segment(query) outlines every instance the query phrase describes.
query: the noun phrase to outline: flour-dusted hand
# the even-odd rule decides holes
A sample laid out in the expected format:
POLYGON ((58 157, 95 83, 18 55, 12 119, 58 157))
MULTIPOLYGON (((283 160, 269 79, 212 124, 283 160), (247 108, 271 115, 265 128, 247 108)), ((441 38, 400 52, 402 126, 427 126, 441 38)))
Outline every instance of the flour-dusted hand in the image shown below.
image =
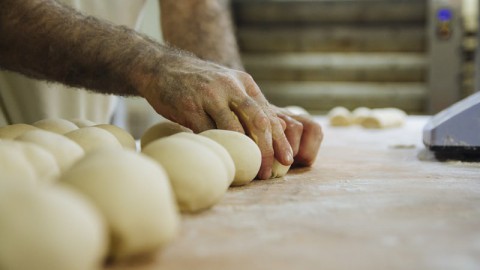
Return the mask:
MULTIPOLYGON (((128 96, 144 96, 157 112, 174 121, 184 125, 197 132, 213 128, 227 129, 243 132, 251 137, 258 145, 262 153, 262 164, 257 178, 265 179, 270 177, 272 164, 275 158, 284 165, 290 165, 293 161, 292 149, 283 131, 283 123, 266 100, 257 85, 247 73, 218 65, 201 59, 215 60, 204 54, 200 53, 198 58, 168 46, 162 45, 131 29, 84 15, 55 0, 2 0, 0 6, 0 68, 22 73, 33 78, 60 82, 70 86, 86 88, 101 93, 128 96), (29 18, 23 21, 17 18, 29 18)), ((217 12, 227 9, 226 2, 218 0, 217 12)), ((173 1, 185 3, 196 3, 190 7, 199 10, 198 1, 173 1)), ((209 9, 205 9, 204 15, 211 19, 209 9)), ((222 44, 227 45, 234 41, 233 37, 222 44)), ((240 67, 230 62, 230 67, 240 67)), ((201 1, 207 4, 215 1, 201 1)), ((222 17, 226 23, 228 17, 222 17)))
POLYGON ((293 162, 293 153, 289 143, 283 131, 282 121, 276 114, 250 75, 244 72, 224 67, 214 63, 201 60, 189 55, 175 55, 163 62, 157 75, 153 74, 146 79, 147 83, 139 91, 149 102, 158 113, 191 129, 196 133, 215 128, 236 131, 249 135, 260 147, 262 154, 262 165, 257 177, 264 180, 270 177, 274 158, 278 159, 282 164, 289 165, 293 162))

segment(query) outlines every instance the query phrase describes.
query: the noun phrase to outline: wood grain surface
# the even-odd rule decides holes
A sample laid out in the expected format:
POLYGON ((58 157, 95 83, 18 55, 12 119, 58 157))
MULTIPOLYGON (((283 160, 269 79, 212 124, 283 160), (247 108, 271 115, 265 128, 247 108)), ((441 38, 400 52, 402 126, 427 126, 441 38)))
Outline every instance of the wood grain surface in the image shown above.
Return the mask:
POLYGON ((198 269, 231 269, 236 270, 277 269, 480 269, 480 164, 456 162, 436 162, 421 143, 421 130, 426 121, 425 117, 410 117, 406 126, 397 129, 383 130, 366 130, 359 127, 333 128, 320 119, 325 131, 325 140, 316 162, 312 168, 292 169, 286 177, 267 181, 256 181, 245 187, 231 188, 221 203, 209 210, 196 215, 184 215, 181 233, 174 243, 148 260, 113 265, 105 268, 111 270, 198 269))

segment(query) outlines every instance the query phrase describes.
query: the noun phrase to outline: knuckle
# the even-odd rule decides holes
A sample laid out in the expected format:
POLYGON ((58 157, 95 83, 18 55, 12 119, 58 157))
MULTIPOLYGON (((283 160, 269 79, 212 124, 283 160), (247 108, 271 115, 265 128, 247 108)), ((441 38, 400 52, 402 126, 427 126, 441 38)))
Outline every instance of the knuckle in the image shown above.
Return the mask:
POLYGON ((256 83, 251 75, 245 72, 239 72, 240 75, 239 75, 245 87, 245 89, 248 95, 252 97, 256 97, 263 94, 262 93, 259 87, 256 83))
POLYGON ((256 114, 254 118, 254 124, 255 126, 264 130, 267 129, 267 128, 271 121, 270 120, 268 116, 261 111, 259 109, 256 114))
POLYGON ((221 73, 219 74, 218 75, 218 81, 223 85, 229 88, 233 88, 233 89, 238 87, 235 77, 228 73, 221 73))
POLYGON ((274 151, 272 147, 266 147, 268 148, 264 148, 261 152, 262 152, 262 160, 269 160, 273 158, 274 156, 274 151))
POLYGON ((289 129, 293 131, 294 132, 298 133, 302 133, 304 128, 303 124, 301 122, 297 121, 291 121, 287 123, 289 129))

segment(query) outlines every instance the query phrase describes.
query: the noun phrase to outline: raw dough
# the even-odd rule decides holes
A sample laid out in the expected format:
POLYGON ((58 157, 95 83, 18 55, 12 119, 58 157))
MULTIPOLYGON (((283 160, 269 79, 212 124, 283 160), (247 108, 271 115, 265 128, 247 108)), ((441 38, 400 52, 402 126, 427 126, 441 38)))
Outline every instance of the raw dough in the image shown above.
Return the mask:
POLYGON ((84 150, 76 143, 70 139, 56 133, 51 132, 40 129, 29 131, 18 137, 16 140, 26 142, 30 142, 38 145, 42 147, 51 153, 54 157, 58 165, 61 173, 62 172, 66 171, 70 166, 84 155, 84 150))
POLYGON ((74 141, 84 149, 85 153, 88 153, 97 150, 101 148, 122 148, 122 146, 115 136, 109 132, 101 128, 95 127, 83 127, 68 133, 64 134, 64 136, 74 141))
POLYGON ((42 182, 50 183, 57 180, 60 173, 59 167, 53 155, 47 150, 40 146, 33 143, 28 142, 14 141, 6 141, 2 144, 9 144, 19 152, 23 155, 28 162, 30 166, 34 169, 36 178, 42 182))
POLYGON ((71 186, 80 191, 91 199, 105 217, 110 229, 111 241, 111 247, 110 254, 116 259, 122 259, 157 251, 171 241, 177 234, 179 227, 179 216, 169 181, 166 173, 155 161, 141 154, 130 150, 120 149, 104 149, 86 155, 83 159, 78 162, 69 170, 61 176, 61 182, 71 186))
POLYGON ((60 134, 64 134, 77 129, 79 128, 73 123, 67 120, 58 118, 50 118, 46 119, 40 120, 32 124, 35 126, 35 127, 60 134))
POLYGON ((406 113, 400 109, 392 108, 386 108, 382 109, 373 109, 368 117, 361 123, 364 128, 376 129, 389 128, 402 126, 406 120, 406 113))
POLYGON ((361 124, 366 118, 370 116, 371 112, 372 111, 368 108, 364 107, 359 107, 352 111, 353 121, 353 123, 362 125, 361 124))
POLYGON ((285 166, 275 159, 272 168, 272 174, 270 178, 277 178, 285 176, 290 168, 290 166, 285 166))
POLYGON ((34 188, 21 185, 4 184, 0 183, 0 268, 7 270, 96 270, 101 269, 107 246, 107 233, 101 217, 96 209, 82 196, 69 190, 55 186, 38 187, 34 188))
POLYGON ((69 119, 69 121, 73 123, 79 128, 91 126, 97 125, 98 124, 94 122, 86 119, 76 118, 72 119, 69 119))
POLYGON ((353 123, 353 119, 352 115, 350 111, 344 107, 336 107, 331 110, 328 114, 329 121, 331 126, 348 126, 352 124, 353 123))
POLYGON ((310 115, 306 109, 302 107, 298 106, 288 106, 284 108, 286 109, 291 113, 295 115, 310 115))
POLYGON ((26 132, 32 130, 38 129, 38 128, 31 125, 23 124, 11 124, 13 125, 8 125, 0 128, 0 139, 12 139, 12 140, 26 132))
POLYGON ((234 179, 235 173, 235 165, 232 158, 226 149, 221 145, 215 141, 207 137, 192 133, 181 132, 171 136, 177 137, 181 137, 194 140, 199 142, 205 145, 215 152, 219 157, 224 164, 227 170, 228 176, 228 181, 227 185, 230 186, 234 179))
POLYGON ((106 124, 98 124, 100 125, 95 125, 95 127, 103 129, 109 132, 117 138, 117 139, 123 147, 127 149, 136 150, 136 144, 135 140, 131 134, 121 128, 114 125, 106 124))
POLYGON ((228 151, 234 162, 236 170, 234 181, 232 182, 232 186, 238 186, 247 184, 253 180, 257 174, 260 168, 262 159, 260 150, 256 143, 249 137, 241 133, 232 131, 215 129, 217 130, 208 130, 199 134, 205 136, 219 143, 228 151))
POLYGON ((219 156, 208 147, 203 144, 193 140, 185 138, 172 136, 156 140, 143 149, 143 153, 151 157, 161 164, 166 170, 171 182, 180 210, 186 212, 194 212, 209 208, 219 201, 228 189, 228 175, 227 170, 219 156))
POLYGON ((0 183, 9 181, 16 182, 26 183, 27 184, 32 185, 38 182, 36 172, 33 167, 29 162, 25 155, 9 140, 2 140, 0 143, 0 183))
POLYGON ((166 122, 161 122, 152 126, 142 135, 141 140, 141 149, 145 148, 148 144, 155 140, 175 134, 181 132, 187 132, 191 133, 193 132, 189 129, 179 124, 169 121, 164 121, 166 122))

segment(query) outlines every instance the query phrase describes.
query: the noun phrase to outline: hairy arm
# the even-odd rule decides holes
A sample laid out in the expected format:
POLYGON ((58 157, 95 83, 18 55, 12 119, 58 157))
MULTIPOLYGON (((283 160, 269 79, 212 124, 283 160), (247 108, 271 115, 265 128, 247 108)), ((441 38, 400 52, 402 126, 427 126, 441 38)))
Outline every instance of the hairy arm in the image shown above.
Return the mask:
POLYGON ((215 128, 234 130, 246 133, 256 140, 262 152, 262 168, 259 174, 260 179, 270 177, 274 156, 285 165, 293 163, 292 149, 283 133, 281 122, 270 107, 252 78, 244 72, 199 59, 190 54, 158 44, 128 28, 114 25, 107 22, 83 15, 53 0, 0 0, 0 67, 9 70, 19 72, 34 78, 59 82, 72 86, 87 88, 98 92, 122 95, 139 95, 145 98, 158 113, 197 132, 215 128))
POLYGON ((237 70, 243 70, 243 66, 241 62, 234 31, 230 10, 230 1, 226 0, 201 0, 189 1, 167 0, 160 0, 161 8, 161 22, 163 35, 166 41, 176 47, 192 52, 200 58, 206 60, 212 61, 237 70))
POLYGON ((53 0, 0 0, 0 67, 6 69, 22 73, 33 78, 59 82, 72 86, 88 88, 103 93, 123 95, 139 95, 138 89, 142 82, 142 75, 153 72, 159 64, 151 59, 161 60, 166 56, 173 53, 167 47, 155 44, 147 38, 126 27, 116 26, 92 17, 85 16, 76 11, 53 0))

